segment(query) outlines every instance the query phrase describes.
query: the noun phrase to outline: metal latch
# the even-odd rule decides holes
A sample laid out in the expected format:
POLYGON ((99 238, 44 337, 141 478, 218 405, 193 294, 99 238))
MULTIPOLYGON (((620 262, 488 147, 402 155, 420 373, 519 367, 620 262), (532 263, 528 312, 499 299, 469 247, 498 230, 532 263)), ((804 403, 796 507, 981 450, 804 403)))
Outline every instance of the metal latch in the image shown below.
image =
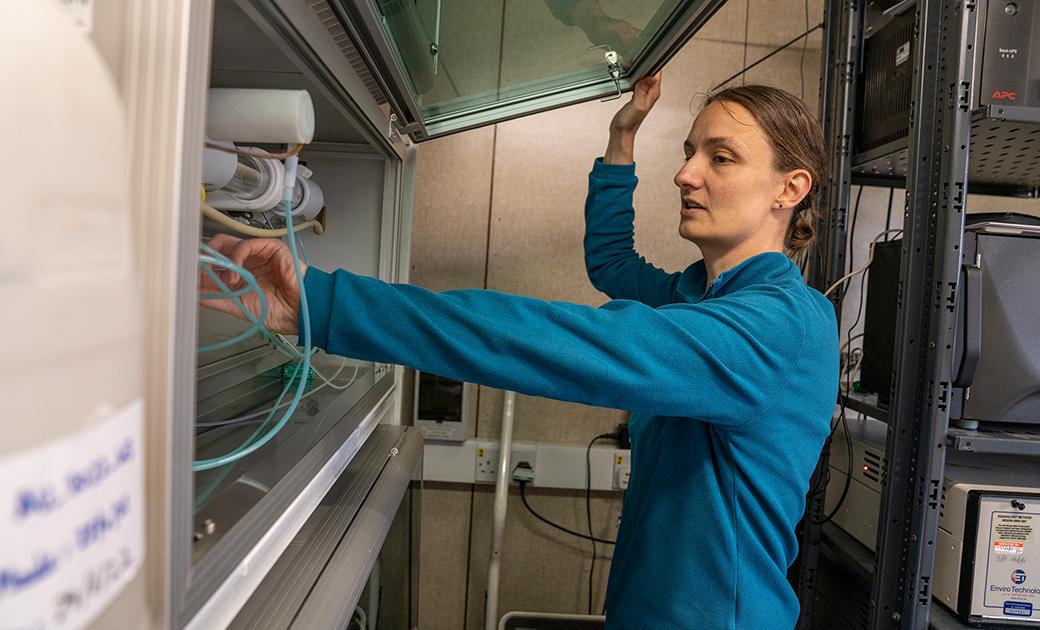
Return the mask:
POLYGON ((622 95, 620 84, 620 80, 622 72, 622 68, 619 62, 619 56, 617 52, 613 50, 609 50, 605 53, 605 57, 608 67, 608 71, 615 84, 616 91, 616 95, 601 100, 601 102, 606 102, 619 99, 622 95))

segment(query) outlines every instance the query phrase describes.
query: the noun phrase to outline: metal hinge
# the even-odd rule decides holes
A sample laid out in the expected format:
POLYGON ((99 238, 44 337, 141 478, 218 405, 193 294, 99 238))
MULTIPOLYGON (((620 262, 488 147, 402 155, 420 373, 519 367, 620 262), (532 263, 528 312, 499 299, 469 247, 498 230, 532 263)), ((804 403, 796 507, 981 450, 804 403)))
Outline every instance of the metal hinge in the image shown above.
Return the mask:
POLYGON ((608 72, 615 85, 616 91, 616 95, 600 100, 606 102, 619 99, 622 95, 620 84, 620 80, 622 72, 622 68, 620 64, 620 58, 617 52, 613 50, 608 50, 604 53, 608 68, 608 72))
POLYGON ((412 133, 420 130, 420 125, 417 123, 411 123, 406 125, 401 123, 400 119, 396 113, 391 113, 388 120, 387 138, 392 141, 398 140, 402 140, 404 136, 410 136, 412 133))

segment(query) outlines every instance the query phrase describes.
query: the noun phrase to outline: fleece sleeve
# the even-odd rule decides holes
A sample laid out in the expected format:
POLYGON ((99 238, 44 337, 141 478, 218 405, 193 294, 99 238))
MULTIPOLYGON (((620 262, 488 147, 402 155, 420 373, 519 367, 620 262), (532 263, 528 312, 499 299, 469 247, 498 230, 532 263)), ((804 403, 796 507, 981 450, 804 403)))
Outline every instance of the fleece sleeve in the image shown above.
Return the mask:
POLYGON ((313 344, 337 354, 379 362, 400 364, 462 380, 537 396, 665 416, 692 417, 721 424, 740 424, 760 413, 800 350, 805 336, 788 293, 770 286, 697 304, 675 304, 655 309, 636 301, 614 300, 599 308, 571 303, 545 301, 484 290, 467 290, 436 293, 411 285, 393 284, 341 270, 330 274, 311 267, 305 277, 313 344))
POLYGON ((605 164, 597 158, 589 177, 589 185, 585 208, 586 230, 584 241, 586 270, 593 285, 613 299, 626 299, 639 301, 653 307, 675 302, 675 287, 681 273, 668 273, 646 261, 634 248, 634 221, 633 194, 637 184, 634 164, 605 164))

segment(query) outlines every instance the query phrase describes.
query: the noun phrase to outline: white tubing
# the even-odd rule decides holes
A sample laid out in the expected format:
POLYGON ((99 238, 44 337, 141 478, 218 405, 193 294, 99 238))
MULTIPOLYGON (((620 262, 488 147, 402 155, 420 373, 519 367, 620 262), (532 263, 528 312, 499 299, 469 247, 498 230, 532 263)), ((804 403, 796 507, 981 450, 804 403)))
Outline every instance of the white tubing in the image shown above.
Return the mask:
POLYGON ((312 141, 315 127, 315 117, 313 103, 307 90, 248 89, 232 88, 210 88, 208 98, 207 125, 206 135, 212 139, 236 142, 307 144, 312 141))
POLYGON ((512 472, 509 468, 516 392, 506 391, 504 394, 499 458, 497 471, 493 523, 492 544, 488 572, 487 604, 485 613, 485 630, 496 630, 498 623, 498 601, 502 547, 508 503, 508 490, 512 472))

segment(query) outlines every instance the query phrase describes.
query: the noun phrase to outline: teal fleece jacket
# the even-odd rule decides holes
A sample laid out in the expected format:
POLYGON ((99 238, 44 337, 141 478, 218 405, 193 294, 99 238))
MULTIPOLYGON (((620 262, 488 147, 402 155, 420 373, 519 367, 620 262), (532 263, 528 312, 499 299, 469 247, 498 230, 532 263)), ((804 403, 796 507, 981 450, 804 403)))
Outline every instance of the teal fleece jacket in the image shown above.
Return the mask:
POLYGON ((600 307, 540 300, 479 289, 436 293, 414 286, 388 283, 342 270, 329 274, 311 267, 304 278, 314 345, 348 357, 404 365, 458 379, 526 394, 632 411, 632 469, 611 569, 606 603, 608 628, 789 629, 796 623, 797 601, 785 575, 798 550, 793 528, 802 515, 808 482, 828 432, 838 381, 837 331, 832 304, 804 283, 796 266, 783 253, 762 253, 729 270, 707 287, 703 262, 671 275, 648 264, 634 252, 632 195, 637 182, 633 165, 604 165, 598 160, 591 173, 587 209, 586 262, 591 282, 613 299, 600 307))

